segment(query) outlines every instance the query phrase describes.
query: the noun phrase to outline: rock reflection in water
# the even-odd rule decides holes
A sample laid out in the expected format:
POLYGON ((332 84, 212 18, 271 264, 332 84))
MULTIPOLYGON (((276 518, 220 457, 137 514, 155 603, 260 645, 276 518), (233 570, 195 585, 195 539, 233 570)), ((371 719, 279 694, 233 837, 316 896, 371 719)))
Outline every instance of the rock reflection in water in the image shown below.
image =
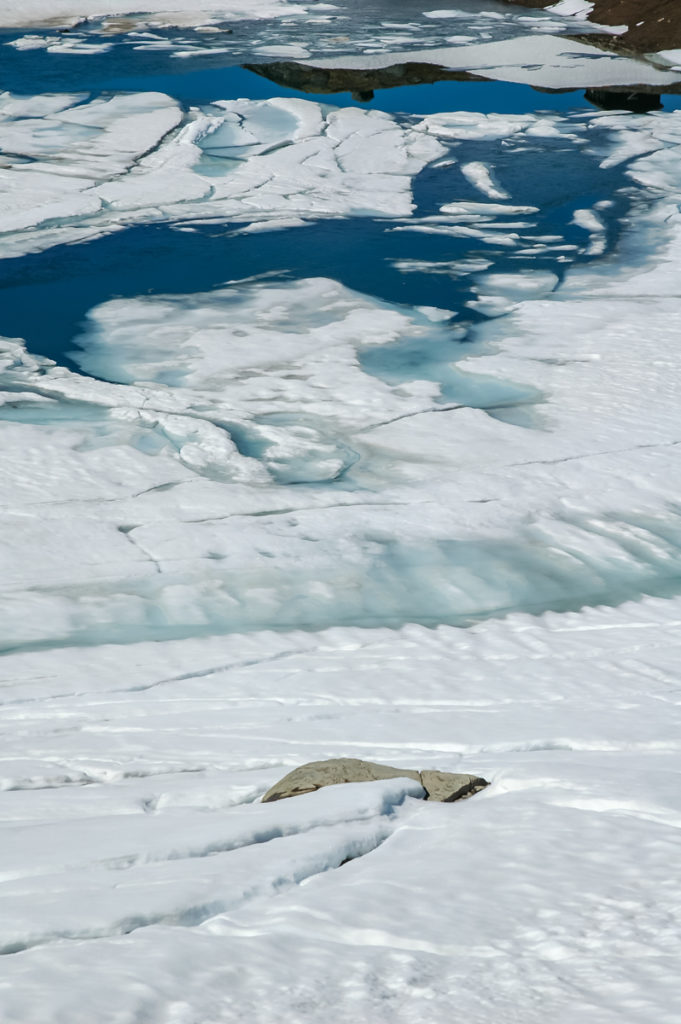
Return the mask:
POLYGON ((613 91, 605 89, 587 89, 584 95, 589 102, 601 109, 608 110, 628 110, 635 113, 643 113, 662 109, 661 95, 657 93, 648 93, 641 91, 613 91))
MULTIPOLYGON (((471 82, 493 84, 490 80, 467 70, 452 70, 436 64, 409 61, 382 68, 353 68, 312 66, 292 61, 286 62, 281 61, 262 64, 244 64, 243 68, 282 87, 313 95, 350 93, 355 102, 368 103, 374 100, 376 91, 411 86, 453 82, 471 82)), ((628 87, 587 88, 583 95, 586 100, 601 109, 625 110, 640 113, 663 109, 659 87, 636 84, 628 87)), ((530 86, 534 91, 554 95, 569 93, 577 97, 583 91, 579 88, 570 89, 530 86)), ((681 84, 665 86, 665 93, 681 95, 681 84)))
POLYGON ((244 64, 243 68, 284 87, 315 95, 349 92, 363 102, 373 99, 374 90, 436 83, 445 81, 484 82, 488 80, 467 71, 447 69, 436 64, 409 61, 382 68, 368 68, 364 69, 333 67, 319 67, 291 61, 287 62, 282 61, 263 64, 244 64))

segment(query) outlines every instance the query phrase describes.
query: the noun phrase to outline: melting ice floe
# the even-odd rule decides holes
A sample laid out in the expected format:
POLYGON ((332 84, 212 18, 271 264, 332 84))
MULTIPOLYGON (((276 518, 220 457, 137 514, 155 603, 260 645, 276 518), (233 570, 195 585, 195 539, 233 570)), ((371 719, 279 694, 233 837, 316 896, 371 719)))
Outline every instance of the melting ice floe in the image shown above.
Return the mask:
POLYGON ((6 151, 0 176, 5 195, 0 221, 5 256, 86 238, 137 221, 220 217, 243 222, 350 215, 401 216, 411 212, 411 177, 444 151, 436 139, 417 127, 403 127, 387 114, 350 108, 323 113, 318 104, 300 100, 218 102, 207 115, 195 110, 179 133, 168 135, 183 119, 178 104, 163 94, 146 93, 82 102, 83 97, 48 98, 40 108, 40 131, 34 117, 27 116, 31 102, 5 94, 0 98, 6 151), (221 174, 215 176, 216 157, 221 158, 221 174), (75 176, 69 158, 79 169, 75 176))
MULTIPOLYGON (((88 100, 82 96, 44 97, 33 109, 30 99, 4 94, 0 98, 3 133, 6 141, 0 176, 5 198, 0 209, 1 254, 6 257, 95 237, 134 223, 210 221, 231 222, 250 231, 336 217, 368 216, 407 220, 409 229, 490 239, 492 204, 485 210, 443 208, 441 216, 413 222, 412 180, 426 165, 461 145, 473 156, 476 140, 483 147, 492 140, 513 139, 513 144, 569 143, 588 131, 587 143, 603 147, 613 162, 613 146, 607 142, 596 117, 561 119, 557 116, 445 114, 399 120, 385 113, 354 108, 330 109, 311 102, 294 99, 219 101, 204 110, 192 109, 184 119, 177 102, 160 93, 147 93, 88 100)), ((460 167, 484 198, 504 198, 503 186, 493 181, 494 170, 479 159, 462 158, 460 167)), ((646 130, 627 135, 631 150, 614 147, 621 160, 665 145, 646 130)), ((522 236, 496 232, 492 243, 513 246, 522 236)))

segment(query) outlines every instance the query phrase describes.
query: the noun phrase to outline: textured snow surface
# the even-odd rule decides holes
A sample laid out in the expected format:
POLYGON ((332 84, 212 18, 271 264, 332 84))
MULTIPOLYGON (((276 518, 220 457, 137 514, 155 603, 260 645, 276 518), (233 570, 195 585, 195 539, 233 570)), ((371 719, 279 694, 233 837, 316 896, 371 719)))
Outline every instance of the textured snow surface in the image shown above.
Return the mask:
POLYGON ((304 101, 222 102, 186 113, 160 92, 115 97, 4 97, 7 252, 22 252, 154 220, 213 218, 257 229, 329 217, 384 216, 388 230, 469 233, 483 248, 466 260, 402 259, 399 271, 470 275, 483 323, 464 347, 448 310, 388 303, 324 277, 244 279, 204 292, 115 298, 89 309, 68 369, 29 352, 21 338, 0 341, 0 645, 2 649, 0 797, 0 1018, 4 1024, 450 1023, 453 1011, 470 1024, 676 1024, 681 1014, 678 981, 679 920, 681 551, 679 414, 681 303, 680 116, 439 114, 404 121, 358 109, 335 110, 304 101), (540 263, 532 273, 492 270, 483 255, 499 235, 510 254, 547 251, 562 238, 535 234, 536 206, 514 201, 509 164, 493 165, 489 142, 528 143, 597 149, 602 168, 623 165, 639 202, 619 251, 605 255, 605 206, 585 201, 572 220, 593 260, 559 275, 540 263), (432 806, 410 779, 346 786, 262 806, 257 798, 296 764, 346 754, 405 767, 479 772, 493 784, 468 802, 432 806), (412 213, 412 178, 442 154, 457 162, 475 201, 451 194, 434 216, 412 213))
POLYGON ((594 4, 590 0, 560 0, 549 8, 551 12, 565 16, 572 16, 580 18, 585 18, 592 12, 594 4))
POLYGON ((647 601, 622 608, 532 619, 520 616, 471 629, 339 630, 46 652, 9 657, 3 698, 2 897, 4 957, 0 958, 2 1020, 12 1022, 161 1021, 342 1021, 350 1010, 358 1021, 450 1021, 453 1000, 475 1022, 545 1021, 548 1013, 562 1022, 675 1021, 681 1009, 675 967, 679 937, 677 863, 680 825, 678 672, 681 602, 647 601), (403 765, 481 771, 493 782, 484 794, 454 806, 422 803, 418 784, 406 780, 338 787, 271 805, 251 802, 297 762, 345 753, 403 765))

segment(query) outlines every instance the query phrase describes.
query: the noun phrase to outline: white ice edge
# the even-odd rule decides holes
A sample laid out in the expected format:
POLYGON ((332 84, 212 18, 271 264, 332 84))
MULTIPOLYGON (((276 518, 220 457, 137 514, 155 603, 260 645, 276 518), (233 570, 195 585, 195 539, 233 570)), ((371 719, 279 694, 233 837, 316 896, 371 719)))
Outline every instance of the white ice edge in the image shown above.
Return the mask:
POLYGON ((646 61, 610 54, 589 44, 537 32, 532 34, 504 40, 409 51, 317 58, 308 62, 310 66, 322 68, 342 68, 350 70, 380 69, 407 62, 434 64, 450 70, 467 70, 486 78, 550 88, 612 87, 637 83, 664 87, 678 82, 678 73, 659 69, 646 61))

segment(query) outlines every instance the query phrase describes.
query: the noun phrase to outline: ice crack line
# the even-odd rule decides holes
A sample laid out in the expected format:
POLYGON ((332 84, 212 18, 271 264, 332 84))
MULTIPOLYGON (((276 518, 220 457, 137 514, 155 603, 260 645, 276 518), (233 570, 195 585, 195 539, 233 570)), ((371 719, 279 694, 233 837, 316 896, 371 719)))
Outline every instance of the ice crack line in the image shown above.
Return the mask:
POLYGON ((360 436, 371 432, 380 428, 401 420, 410 418, 429 413, 437 413, 449 411, 454 411, 468 408, 468 406, 458 403, 449 403, 420 409, 412 412, 401 414, 392 418, 354 432, 352 436, 360 436))
POLYGON ((635 445, 617 449, 613 449, 594 452, 589 452, 576 455, 553 459, 535 460, 531 460, 515 463, 510 463, 510 467, 517 467, 535 465, 551 465, 581 460, 614 454, 621 454, 633 451, 671 447, 681 444, 679 440, 674 441, 635 445))
POLYGON ((162 574, 162 569, 160 564, 156 558, 138 541, 133 537, 133 531, 138 528, 135 526, 130 527, 120 526, 116 529, 139 551, 155 566, 155 570, 158 574, 162 574))
MULTIPOLYGON (((55 930, 21 940, 9 941, 0 947, 0 956, 11 955, 63 939, 82 940, 100 939, 129 934, 142 928, 158 925, 196 927, 208 920, 262 896, 276 897, 280 893, 313 877, 340 868, 349 862, 372 852, 381 846, 395 832, 396 822, 393 806, 380 816, 383 820, 377 823, 376 827, 365 832, 360 831, 318 854, 310 854, 302 860, 295 856, 288 865, 246 888, 219 899, 196 902, 170 912, 158 912, 125 917, 106 927, 55 930)), ((348 819, 344 824, 366 824, 367 818, 348 819)), ((314 831, 317 826, 313 826, 303 832, 314 831)), ((272 836, 273 840, 286 836, 272 836)))

